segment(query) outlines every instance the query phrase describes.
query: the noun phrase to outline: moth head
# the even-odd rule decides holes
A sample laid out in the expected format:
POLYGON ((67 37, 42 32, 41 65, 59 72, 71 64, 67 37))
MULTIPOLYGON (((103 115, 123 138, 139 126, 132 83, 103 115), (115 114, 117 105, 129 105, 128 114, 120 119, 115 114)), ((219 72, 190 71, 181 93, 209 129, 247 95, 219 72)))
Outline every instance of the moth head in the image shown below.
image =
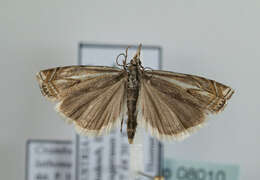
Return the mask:
POLYGON ((137 66, 141 66, 142 68, 142 65, 140 59, 140 55, 142 44, 140 44, 137 49, 137 51, 133 58, 131 59, 130 63, 127 63, 128 51, 128 49, 131 47, 127 47, 125 51, 125 53, 123 53, 119 54, 116 58, 116 64, 119 66, 124 67, 122 68, 127 69, 128 65, 137 66), (122 63, 120 63, 118 62, 120 57, 123 57, 123 59, 122 63))

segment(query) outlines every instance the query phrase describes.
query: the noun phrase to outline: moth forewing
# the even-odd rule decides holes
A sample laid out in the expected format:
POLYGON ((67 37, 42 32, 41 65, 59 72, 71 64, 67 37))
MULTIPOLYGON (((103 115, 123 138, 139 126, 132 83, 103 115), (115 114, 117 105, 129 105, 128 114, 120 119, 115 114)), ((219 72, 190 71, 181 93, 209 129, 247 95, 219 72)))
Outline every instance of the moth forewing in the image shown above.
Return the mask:
POLYGON ((44 70, 38 73, 36 77, 41 89, 43 95, 49 99, 58 101, 56 108, 57 111, 70 122, 74 123, 77 131, 83 134, 94 135, 100 135, 104 133, 108 133, 122 118, 125 114, 126 108, 126 101, 125 86, 127 74, 122 70, 118 68, 101 66, 69 66, 65 67, 61 67, 44 70))

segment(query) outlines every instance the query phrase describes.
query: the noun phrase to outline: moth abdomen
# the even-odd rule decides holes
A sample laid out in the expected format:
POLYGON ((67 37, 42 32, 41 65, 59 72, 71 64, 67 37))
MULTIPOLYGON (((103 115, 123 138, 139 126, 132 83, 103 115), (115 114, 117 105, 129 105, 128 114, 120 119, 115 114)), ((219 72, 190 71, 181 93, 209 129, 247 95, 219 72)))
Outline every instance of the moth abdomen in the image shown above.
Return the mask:
POLYGON ((128 67, 129 73, 128 73, 127 92, 127 105, 128 111, 127 130, 128 140, 130 144, 132 144, 136 130, 137 124, 137 116, 136 109, 139 92, 140 84, 139 78, 138 67, 134 65, 132 65, 128 67))
POLYGON ((138 124, 134 125, 135 127, 133 128, 127 128, 127 132, 129 144, 132 144, 133 142, 133 141, 135 134, 136 130, 136 125, 138 124))

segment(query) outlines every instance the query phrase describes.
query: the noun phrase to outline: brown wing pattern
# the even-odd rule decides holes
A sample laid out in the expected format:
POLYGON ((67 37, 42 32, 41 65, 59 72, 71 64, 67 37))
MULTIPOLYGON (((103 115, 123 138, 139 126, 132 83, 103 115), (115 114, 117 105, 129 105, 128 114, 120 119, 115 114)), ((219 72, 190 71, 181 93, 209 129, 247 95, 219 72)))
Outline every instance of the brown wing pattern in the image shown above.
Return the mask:
POLYGON ((153 71, 149 72, 145 72, 142 79, 138 105, 139 112, 138 113, 138 122, 151 132, 155 136, 160 139, 178 139, 184 137, 202 125, 205 120, 206 115, 209 113, 216 113, 224 109, 227 101, 232 95, 234 91, 229 87, 212 80, 201 77, 183 74, 164 71, 153 71))
POLYGON ((67 67, 62 67, 45 70, 37 74, 37 79, 42 90, 43 95, 52 100, 58 101, 57 110, 60 113, 75 124, 77 130, 81 133, 91 135, 99 135, 105 132, 107 132, 122 119, 125 114, 126 108, 126 101, 125 88, 126 76, 125 72, 118 68, 98 66, 69 66, 67 67))

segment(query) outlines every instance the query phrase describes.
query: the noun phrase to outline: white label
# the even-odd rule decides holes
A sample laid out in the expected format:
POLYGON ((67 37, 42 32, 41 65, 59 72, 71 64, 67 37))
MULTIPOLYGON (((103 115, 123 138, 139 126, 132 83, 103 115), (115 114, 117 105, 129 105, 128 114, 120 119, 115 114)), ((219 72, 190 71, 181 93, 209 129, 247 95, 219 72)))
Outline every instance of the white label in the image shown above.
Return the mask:
POLYGON ((73 167, 72 160, 73 154, 72 149, 72 145, 70 141, 56 141, 30 140, 27 144, 27 173, 26 171, 27 180, 72 180, 72 173, 73 167))
MULTIPOLYGON (((80 136, 76 136, 76 180, 84 180, 88 179, 95 180, 130 180, 129 172, 130 168, 130 150, 126 130, 126 124, 124 124, 123 132, 121 134, 120 129, 114 129, 110 134, 95 138, 80 136)), ((80 64, 85 65, 117 66, 115 61, 118 54, 126 52, 125 51, 126 46, 93 45, 83 44, 80 49, 80 64)), ((159 142, 151 137, 148 133, 145 133, 143 139, 143 165, 144 173, 153 176, 159 174, 161 153, 159 142)), ((155 69, 159 69, 160 53, 160 48, 156 47, 147 47, 143 46, 141 53, 141 58, 144 67, 149 67, 155 69)), ((136 48, 131 48, 128 52, 129 61, 131 59, 136 51, 136 48)), ((144 177, 139 177, 139 179, 148 179, 144 177)), ((131 160, 135 160, 133 156, 131 160)))

